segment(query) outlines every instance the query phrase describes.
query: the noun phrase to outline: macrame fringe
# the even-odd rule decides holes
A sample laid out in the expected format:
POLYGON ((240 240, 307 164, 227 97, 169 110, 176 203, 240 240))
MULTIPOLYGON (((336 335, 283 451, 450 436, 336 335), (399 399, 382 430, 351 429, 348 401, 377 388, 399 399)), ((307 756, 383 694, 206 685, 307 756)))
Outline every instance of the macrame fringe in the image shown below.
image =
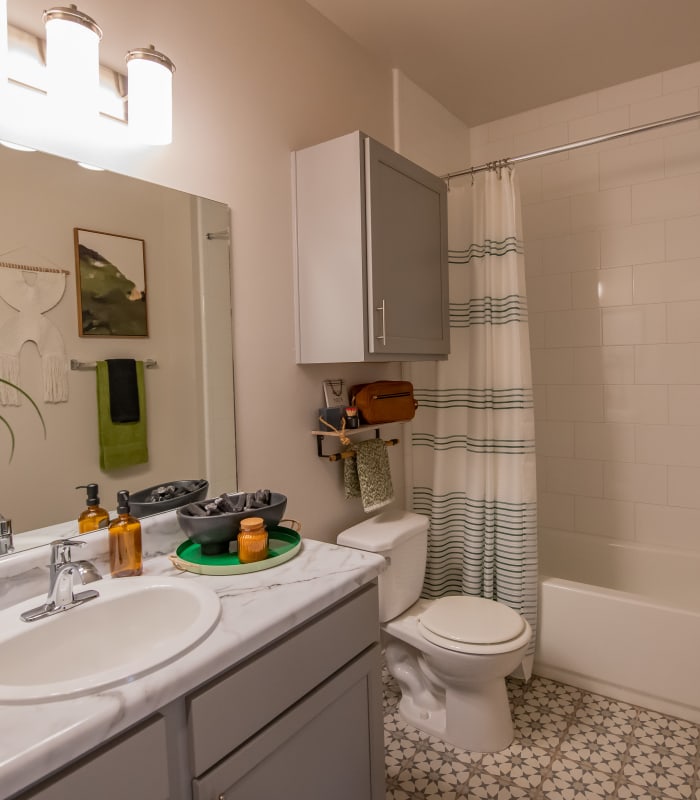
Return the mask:
MULTIPOLYGON (((20 366, 18 356, 0 353, 0 378, 18 385, 20 366)), ((4 383, 0 383, 0 405, 7 406, 20 406, 20 394, 15 388, 11 387, 4 383)))
POLYGON ((52 354, 42 356, 43 379, 44 401, 48 403, 55 403, 68 401, 68 361, 64 355, 52 354))

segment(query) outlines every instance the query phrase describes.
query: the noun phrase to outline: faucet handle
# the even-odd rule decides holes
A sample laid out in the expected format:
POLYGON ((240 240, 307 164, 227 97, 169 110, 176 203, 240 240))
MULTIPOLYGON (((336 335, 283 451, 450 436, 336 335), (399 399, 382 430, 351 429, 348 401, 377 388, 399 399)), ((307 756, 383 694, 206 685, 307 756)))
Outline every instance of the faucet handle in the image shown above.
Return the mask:
POLYGON ((13 538, 12 525, 12 521, 7 519, 0 513, 0 555, 14 552, 13 538))
POLYGON ((81 547, 86 543, 81 541, 77 541, 70 539, 58 539, 51 542, 51 565, 56 566, 71 562, 71 546, 76 546, 81 547))

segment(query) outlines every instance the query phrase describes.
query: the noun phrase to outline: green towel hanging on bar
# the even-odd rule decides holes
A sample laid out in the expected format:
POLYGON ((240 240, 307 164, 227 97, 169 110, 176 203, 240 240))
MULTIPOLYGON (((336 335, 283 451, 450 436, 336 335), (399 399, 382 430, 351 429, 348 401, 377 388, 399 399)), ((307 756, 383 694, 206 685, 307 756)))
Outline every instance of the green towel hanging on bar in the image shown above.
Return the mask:
POLYGON ((100 455, 100 468, 104 470, 114 470, 148 462, 148 457, 144 367, 142 361, 135 361, 139 406, 139 420, 135 422, 113 423, 111 417, 108 366, 106 361, 98 361, 96 365, 97 375, 97 396, 100 455))

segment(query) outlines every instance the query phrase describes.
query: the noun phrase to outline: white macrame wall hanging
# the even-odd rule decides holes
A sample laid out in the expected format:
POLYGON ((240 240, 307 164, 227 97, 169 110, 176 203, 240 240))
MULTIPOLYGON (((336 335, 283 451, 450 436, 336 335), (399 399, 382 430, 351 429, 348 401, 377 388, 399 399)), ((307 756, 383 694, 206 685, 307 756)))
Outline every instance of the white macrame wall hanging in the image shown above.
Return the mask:
MULTIPOLYGON (((0 297, 17 312, 0 326, 0 377, 18 385, 20 376, 20 352, 25 342, 34 341, 42 358, 43 385, 43 400, 49 403, 65 402, 68 398, 68 366, 63 339, 55 325, 43 315, 60 301, 65 291, 67 271, 58 268, 38 267, 0 260, 0 297)), ((16 390, 0 382, 0 405, 20 405, 20 395, 16 390)))

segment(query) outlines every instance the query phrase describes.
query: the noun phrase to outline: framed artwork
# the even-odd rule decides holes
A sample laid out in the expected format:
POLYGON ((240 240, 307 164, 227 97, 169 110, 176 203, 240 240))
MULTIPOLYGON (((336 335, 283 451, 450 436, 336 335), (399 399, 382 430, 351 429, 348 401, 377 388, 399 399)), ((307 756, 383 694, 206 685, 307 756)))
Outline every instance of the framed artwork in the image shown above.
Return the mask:
POLYGON ((79 333, 81 337, 99 336, 106 337, 148 337, 145 250, 144 240, 131 237, 83 229, 74 228, 79 333))

